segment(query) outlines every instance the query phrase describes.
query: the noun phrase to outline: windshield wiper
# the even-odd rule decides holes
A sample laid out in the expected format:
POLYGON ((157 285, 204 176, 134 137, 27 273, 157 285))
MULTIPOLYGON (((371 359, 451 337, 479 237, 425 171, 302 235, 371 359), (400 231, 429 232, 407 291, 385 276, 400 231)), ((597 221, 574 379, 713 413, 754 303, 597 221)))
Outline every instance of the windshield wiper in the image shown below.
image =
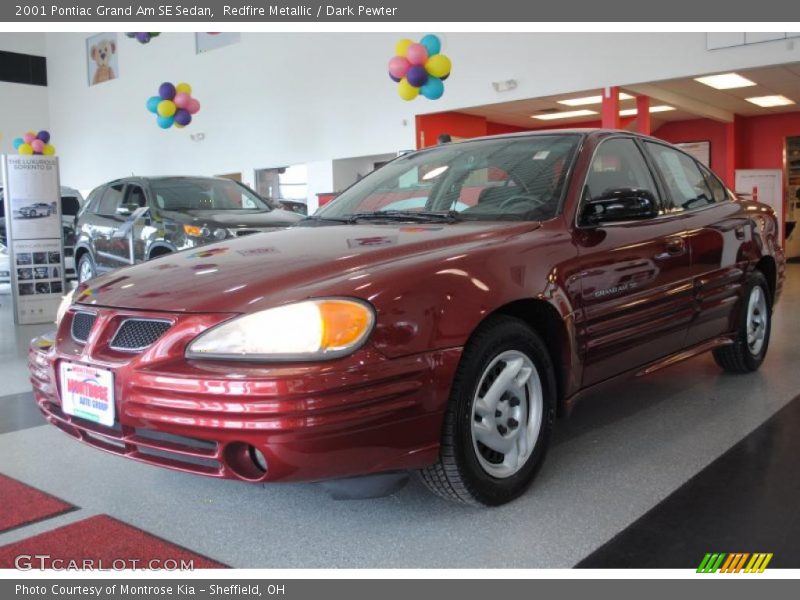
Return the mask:
POLYGON ((349 218, 331 217, 326 217, 315 215, 309 215, 297 222, 294 226, 301 225, 321 225, 333 223, 350 224, 351 222, 349 218))
POLYGON ((458 212, 453 210, 445 211, 413 211, 389 210, 387 211, 380 211, 355 213, 348 216, 348 222, 354 223, 360 220, 389 220, 419 222, 445 222, 452 223, 462 220, 458 212))

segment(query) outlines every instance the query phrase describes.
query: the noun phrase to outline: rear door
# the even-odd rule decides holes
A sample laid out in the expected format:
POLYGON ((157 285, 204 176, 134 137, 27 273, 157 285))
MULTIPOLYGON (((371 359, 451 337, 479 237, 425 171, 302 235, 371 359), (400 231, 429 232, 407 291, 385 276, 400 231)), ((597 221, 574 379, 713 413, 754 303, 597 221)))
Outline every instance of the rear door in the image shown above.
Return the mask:
POLYGON ((122 205, 125 182, 116 182, 106 187, 100 199, 96 210, 92 217, 92 226, 91 235, 94 242, 96 264, 98 271, 106 271, 120 267, 122 264, 112 250, 114 232, 120 223, 116 210, 122 205))
MULTIPOLYGON (((580 207, 575 237, 579 253, 581 288, 581 312, 577 323, 580 349, 584 358, 583 386, 588 386, 669 355, 682 348, 693 311, 691 260, 685 232, 684 215, 672 215, 665 212, 650 219, 590 226, 582 222, 580 207)), ((621 136, 603 140, 595 151, 583 189, 582 202, 605 195, 610 190, 633 188, 647 190, 658 200, 663 194, 638 142, 634 138, 621 136)))
POLYGON ((696 314, 687 335, 686 346, 694 345, 732 331, 740 295, 743 291, 746 263, 741 260, 741 245, 752 242, 752 233, 748 226, 748 218, 741 213, 738 203, 733 202, 725 187, 713 173, 693 158, 670 146, 648 141, 645 146, 662 178, 668 193, 668 212, 685 215, 687 227, 687 238, 692 254, 692 267, 696 298, 696 314))

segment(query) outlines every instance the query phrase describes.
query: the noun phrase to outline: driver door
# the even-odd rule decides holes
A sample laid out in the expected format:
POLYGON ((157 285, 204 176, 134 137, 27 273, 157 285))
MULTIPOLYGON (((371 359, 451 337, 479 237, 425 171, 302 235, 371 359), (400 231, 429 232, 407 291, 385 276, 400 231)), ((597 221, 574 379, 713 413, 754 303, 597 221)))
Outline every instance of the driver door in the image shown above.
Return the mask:
POLYGON ((589 199, 610 196, 615 190, 636 189, 648 191, 660 203, 661 194, 655 178, 637 142, 633 138, 620 136, 606 139, 597 147, 588 172, 578 213, 575 239, 579 254, 580 291, 578 333, 579 348, 584 358, 583 386, 588 386, 659 359, 682 349, 693 311, 693 299, 691 261, 683 216, 660 215, 641 220, 600 223, 592 226, 582 218, 582 209, 589 199))

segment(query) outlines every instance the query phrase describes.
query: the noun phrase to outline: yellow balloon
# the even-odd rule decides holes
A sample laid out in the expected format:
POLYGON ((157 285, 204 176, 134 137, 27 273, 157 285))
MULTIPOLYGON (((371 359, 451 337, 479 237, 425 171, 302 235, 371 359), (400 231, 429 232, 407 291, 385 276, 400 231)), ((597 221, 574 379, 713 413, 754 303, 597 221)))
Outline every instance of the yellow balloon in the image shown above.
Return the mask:
POLYGON ((442 54, 436 54, 428 59, 425 64, 425 68, 429 75, 440 78, 447 76, 451 70, 451 62, 449 58, 442 54))
POLYGON ((49 143, 44 145, 43 154, 46 155, 50 156, 55 154, 55 147, 49 143))
POLYGON ((174 102, 170 100, 162 100, 157 106, 157 111, 160 116, 165 117, 170 117, 174 115, 177 109, 177 108, 174 102))
POLYGON ((187 83, 183 82, 176 85, 176 93, 185 93, 191 95, 192 91, 192 90, 191 86, 187 83))
POLYGON ((180 124, 176 122, 175 121, 174 126, 178 129, 180 129, 184 127, 185 126, 180 124))
POLYGON ((26 143, 24 143, 19 146, 18 151, 20 155, 33 155, 34 151, 31 145, 26 143))
POLYGON ((395 55, 398 56, 405 57, 409 46, 414 43, 412 40, 406 38, 402 39, 396 43, 395 51, 395 55))
POLYGON ((410 84, 405 77, 401 79, 398 85, 398 93, 401 98, 407 101, 410 101, 416 98, 419 94, 419 88, 410 84))

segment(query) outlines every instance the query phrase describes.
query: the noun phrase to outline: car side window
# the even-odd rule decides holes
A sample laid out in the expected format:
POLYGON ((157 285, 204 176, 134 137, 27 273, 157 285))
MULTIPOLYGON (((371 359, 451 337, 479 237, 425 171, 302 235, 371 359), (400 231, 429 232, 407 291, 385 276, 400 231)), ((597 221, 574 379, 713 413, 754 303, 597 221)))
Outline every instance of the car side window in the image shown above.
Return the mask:
POLYGON ((125 203, 129 205, 135 205, 141 208, 146 206, 147 204, 146 196, 144 190, 140 186, 131 184, 128 187, 126 194, 126 199, 125 203))
POLYGON ((595 199, 604 197, 614 190, 633 188, 650 192, 654 198, 658 197, 655 181, 639 148, 631 138, 612 138, 601 143, 594 155, 589 171, 584 192, 584 199, 595 199))
POLYGON ((729 199, 729 196, 726 188, 713 172, 709 169, 701 165, 701 169, 706 179, 706 181, 712 193, 715 203, 723 202, 729 199))
POLYGON ((680 212, 704 207, 715 202, 715 196, 708 184, 696 161, 682 152, 661 144, 650 142, 645 142, 648 149, 667 187, 670 196, 667 206, 667 212, 680 212))
POLYGON ((98 187, 93 190, 89 195, 85 203, 80 210, 78 214, 79 217, 87 213, 96 213, 99 203, 99 199, 102 195, 103 187, 98 187))
POLYGON ((116 209, 122 204, 124 183, 119 183, 117 184, 111 185, 106 188, 101 199, 100 199, 98 208, 96 212, 101 215, 112 216, 116 214, 116 209))

